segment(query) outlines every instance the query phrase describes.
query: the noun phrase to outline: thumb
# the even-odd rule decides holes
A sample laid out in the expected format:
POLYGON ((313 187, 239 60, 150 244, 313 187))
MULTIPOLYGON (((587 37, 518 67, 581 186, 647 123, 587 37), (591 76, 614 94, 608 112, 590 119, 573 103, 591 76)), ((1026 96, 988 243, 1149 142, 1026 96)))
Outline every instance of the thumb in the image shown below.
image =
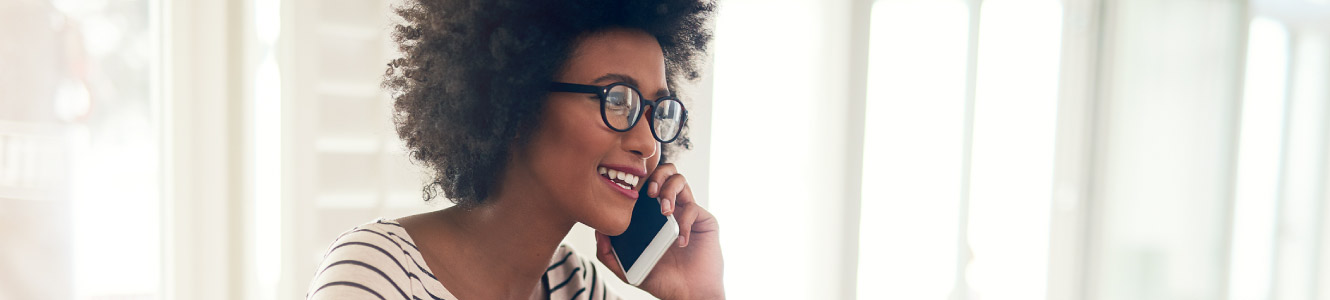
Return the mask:
POLYGON ((597 231, 595 235, 597 247, 596 255, 597 259, 617 276, 621 280, 626 281, 626 276, 617 258, 612 250, 612 248, 609 237, 597 231))

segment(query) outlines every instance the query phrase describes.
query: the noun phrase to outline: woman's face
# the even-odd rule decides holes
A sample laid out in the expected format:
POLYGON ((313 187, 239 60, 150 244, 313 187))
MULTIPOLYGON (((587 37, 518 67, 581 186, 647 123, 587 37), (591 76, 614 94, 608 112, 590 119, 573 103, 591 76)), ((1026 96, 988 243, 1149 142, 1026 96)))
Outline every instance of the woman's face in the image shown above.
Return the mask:
MULTIPOLYGON (((540 123, 533 131, 530 142, 521 151, 524 162, 520 162, 530 167, 536 182, 551 194, 535 199, 547 199, 565 214, 605 234, 618 235, 627 228, 639 190, 648 185, 647 174, 653 172, 659 160, 660 145, 653 137, 645 116, 628 132, 617 132, 606 126, 601 117, 599 96, 592 94, 570 93, 550 93, 540 123), (626 173, 625 180, 611 179, 600 172, 600 168, 626 173)), ((663 53, 655 38, 641 30, 611 29, 588 34, 575 43, 572 54, 561 73, 556 75, 554 81, 599 86, 619 82, 631 84, 639 89, 645 99, 655 99, 668 94, 663 53)))

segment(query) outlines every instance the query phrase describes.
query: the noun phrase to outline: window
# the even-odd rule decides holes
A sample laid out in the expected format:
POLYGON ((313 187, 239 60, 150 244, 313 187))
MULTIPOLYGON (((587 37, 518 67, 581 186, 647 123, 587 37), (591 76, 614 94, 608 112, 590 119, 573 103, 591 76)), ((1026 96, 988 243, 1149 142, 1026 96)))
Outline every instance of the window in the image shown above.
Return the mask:
POLYGON ((1051 199, 1053 137, 1056 113, 1060 42, 1061 6, 1054 1, 986 1, 980 10, 973 107, 967 99, 970 44, 970 10, 966 2, 911 1, 880 1, 874 6, 864 149, 863 199, 859 241, 859 298, 939 299, 953 297, 1036 299, 1044 295, 1049 206, 1051 199))
POLYGON ((22 1, 4 4, 0 14, 0 68, 5 70, 0 82, 0 134, 0 224, 0 283, 0 298, 88 299, 92 298, 159 299, 162 286, 161 167, 161 100, 156 92, 160 85, 157 70, 158 27, 152 1, 22 1))
POLYGON ((873 5, 870 33, 867 100, 865 113, 863 185, 859 237, 858 299, 945 299, 951 293, 957 280, 961 246, 959 242, 964 171, 963 167, 967 109, 969 10, 965 1, 936 1, 882 0, 873 5))
POLYGON ((984 0, 980 12, 979 37, 969 186, 967 242, 973 257, 966 269, 965 279, 970 297, 1002 299, 1040 299, 1045 298, 1050 209, 1052 201, 1054 138, 1058 101, 1062 16, 1060 1, 984 0))
POLYGON ((844 276, 841 263, 827 258, 843 250, 840 219, 844 182, 858 176, 842 173, 843 110, 846 92, 840 70, 840 54, 829 46, 845 42, 825 32, 838 32, 834 9, 818 1, 790 1, 775 5, 763 0, 722 2, 716 19, 714 112, 711 130, 711 142, 710 199, 711 210, 722 223, 721 244, 726 254, 725 280, 727 296, 738 299, 805 298, 853 298, 853 291, 840 291, 839 282, 853 277, 844 276), (775 288, 771 285, 782 282, 798 282, 775 288))
POLYGON ((1287 72, 1288 34, 1284 27, 1273 20, 1258 18, 1253 20, 1249 31, 1248 54, 1237 166, 1237 181, 1234 213, 1230 281, 1229 293, 1235 299, 1260 299, 1271 294, 1270 278, 1273 268, 1270 259, 1274 254, 1277 202, 1281 178, 1280 165, 1285 113, 1285 92, 1287 72))
POLYGON ((1326 123, 1330 115, 1326 103, 1330 96, 1323 85, 1330 70, 1325 27, 1302 25, 1279 7, 1258 7, 1259 16, 1250 21, 1244 95, 1237 162, 1238 172, 1235 196, 1229 296, 1234 299, 1306 299, 1322 297, 1327 291, 1321 288, 1325 266, 1311 263, 1324 260, 1325 202, 1327 136, 1326 123))

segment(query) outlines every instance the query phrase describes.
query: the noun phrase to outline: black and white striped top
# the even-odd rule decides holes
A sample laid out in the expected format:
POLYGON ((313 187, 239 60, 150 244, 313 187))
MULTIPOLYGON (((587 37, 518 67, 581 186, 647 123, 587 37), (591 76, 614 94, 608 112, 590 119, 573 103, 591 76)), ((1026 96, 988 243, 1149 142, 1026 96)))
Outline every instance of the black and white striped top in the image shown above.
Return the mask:
MULTIPOLYGON (((358 226, 344 233, 334 241, 325 255, 307 291, 307 299, 400 299, 417 300, 440 299, 458 299, 449 292, 430 270, 412 239, 401 225, 393 220, 379 220, 358 226)), ((620 299, 605 286, 606 275, 613 279, 613 274, 598 274, 593 262, 578 255, 568 245, 561 245, 553 256, 542 281, 542 285, 534 288, 547 290, 551 299, 620 299)))

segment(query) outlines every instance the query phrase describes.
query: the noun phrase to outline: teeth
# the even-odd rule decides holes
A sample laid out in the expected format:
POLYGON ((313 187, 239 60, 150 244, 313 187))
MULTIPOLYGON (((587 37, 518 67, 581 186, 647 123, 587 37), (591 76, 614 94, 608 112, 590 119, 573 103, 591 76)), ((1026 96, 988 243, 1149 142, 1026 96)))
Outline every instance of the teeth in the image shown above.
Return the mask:
POLYGON ((637 186, 637 183, 639 179, 637 176, 631 175, 627 175, 624 181, 628 183, 632 186, 637 186))
POLYGON ((626 186, 617 182, 614 182, 618 185, 626 189, 631 189, 639 183, 640 179, 639 177, 628 173, 602 167, 598 167, 597 170, 598 173, 608 178, 612 179, 616 179, 629 184, 629 186, 626 186))

